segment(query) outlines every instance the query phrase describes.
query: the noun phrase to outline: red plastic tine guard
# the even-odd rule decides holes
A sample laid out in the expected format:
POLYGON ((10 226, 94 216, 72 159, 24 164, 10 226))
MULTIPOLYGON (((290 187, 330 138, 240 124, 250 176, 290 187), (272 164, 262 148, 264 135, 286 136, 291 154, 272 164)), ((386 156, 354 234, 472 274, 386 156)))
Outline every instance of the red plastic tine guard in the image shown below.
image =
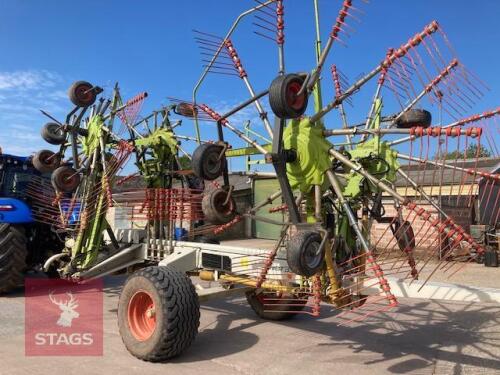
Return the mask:
POLYGON ((247 77, 247 73, 243 67, 240 59, 239 56, 230 39, 226 39, 224 42, 224 45, 228 53, 232 60, 234 67, 240 78, 242 78, 247 77))
POLYGON ((342 91, 340 82, 339 75, 337 71, 336 65, 332 65, 331 68, 332 79, 333 79, 335 89, 335 93, 336 97, 340 97, 342 95, 342 91))
POLYGON ((356 30, 347 23, 348 19, 352 19, 358 22, 361 22, 360 18, 354 13, 361 15, 365 13, 360 9, 353 6, 353 0, 345 0, 342 5, 341 9, 340 9, 335 22, 331 30, 330 35, 330 39, 334 41, 338 41, 345 46, 347 44, 340 37, 341 34, 345 34, 347 38, 350 37, 350 33, 352 33, 356 30))
POLYGON ((127 105, 122 110, 116 113, 117 117, 121 120, 122 126, 118 134, 122 134, 123 131, 128 127, 133 127, 140 111, 142 107, 144 100, 148 95, 147 92, 143 92, 130 99, 125 103, 127 105))
MULTIPOLYGON (((277 0, 275 3, 269 4, 258 9, 254 17, 256 21, 252 24, 258 28, 258 31, 254 31, 255 34, 264 38, 275 42, 279 45, 284 45, 285 37, 284 31, 285 27, 284 18, 284 0, 277 0)), ((258 0, 254 0, 257 4, 264 5, 262 1, 258 0)))

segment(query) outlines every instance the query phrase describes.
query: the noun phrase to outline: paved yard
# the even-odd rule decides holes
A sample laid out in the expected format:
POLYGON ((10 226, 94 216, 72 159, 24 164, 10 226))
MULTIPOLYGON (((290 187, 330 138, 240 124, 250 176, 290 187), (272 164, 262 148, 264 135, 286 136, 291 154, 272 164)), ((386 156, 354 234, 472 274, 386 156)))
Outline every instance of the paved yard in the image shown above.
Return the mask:
POLYGON ((88 374, 218 374, 338 374, 340 370, 344 374, 500 374, 500 305, 433 302, 418 300, 401 300, 401 306, 393 313, 374 317, 355 327, 343 327, 336 324, 335 317, 324 308, 324 314, 319 320, 302 315, 285 323, 275 323, 258 320, 242 298, 213 301, 202 305, 200 332, 193 346, 182 356, 168 363, 160 364, 144 363, 129 355, 122 344, 119 336, 115 317, 118 296, 123 278, 111 277, 106 280, 105 301, 105 336, 103 357, 24 357, 24 299, 21 293, 0 298, 0 375, 24 374, 77 375, 88 374))

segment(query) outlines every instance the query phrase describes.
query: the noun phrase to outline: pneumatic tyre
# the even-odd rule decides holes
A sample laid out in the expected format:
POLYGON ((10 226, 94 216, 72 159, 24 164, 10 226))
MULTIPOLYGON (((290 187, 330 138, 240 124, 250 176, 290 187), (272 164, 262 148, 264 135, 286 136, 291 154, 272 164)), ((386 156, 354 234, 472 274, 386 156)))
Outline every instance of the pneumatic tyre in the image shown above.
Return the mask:
POLYGON ((66 139, 66 135, 61 125, 53 122, 49 122, 42 127, 41 134, 42 138, 47 142, 53 145, 60 145, 64 143, 66 139))
POLYGON ((430 112, 422 109, 411 109, 406 112, 397 120, 396 124, 398 128, 409 128, 418 126, 426 128, 430 126, 432 122, 432 116, 430 112))
POLYGON ((153 362, 164 361, 180 354, 190 346, 197 334, 200 316, 199 301, 194 287, 187 275, 172 268, 152 266, 145 268, 134 273, 127 279, 120 296, 118 308, 118 321, 120 334, 127 349, 131 354, 140 359, 153 362))
POLYGON ((287 262, 291 271, 299 275, 307 277, 313 276, 315 274, 323 267, 324 253, 321 247, 322 238, 319 233, 312 231, 300 231, 291 237, 291 238, 286 247, 287 253, 287 262))
POLYGON ((415 237, 413 229, 409 221, 402 221, 402 223, 399 219, 394 222, 394 226, 392 229, 394 235, 397 241, 399 249, 403 252, 410 252, 414 250, 416 245, 415 237))
POLYGON ((33 166, 41 173, 48 173, 52 172, 59 167, 60 161, 60 157, 53 152, 49 150, 40 150, 33 156, 32 161, 33 166))
POLYGON ((214 144, 205 143, 197 147, 194 152, 192 158, 192 165, 193 173, 198 177, 202 179, 212 181, 222 175, 225 164, 225 158, 221 154, 223 150, 222 146, 214 144))
POLYGON ((276 116, 283 119, 291 119, 300 117, 306 111, 308 102, 308 95, 306 89, 301 95, 297 95, 301 88, 304 82, 304 78, 302 76, 295 74, 288 74, 279 76, 273 80, 269 89, 269 101, 271 109, 276 116))
POLYGON ((0 293, 5 293, 10 291, 23 284, 24 272, 26 267, 27 249, 27 240, 25 235, 24 228, 4 223, 0 223, 0 293))
POLYGON ((204 194, 202 201, 202 209, 205 220, 212 224, 225 224, 233 220, 236 215, 236 204, 232 195, 228 200, 227 198, 228 192, 221 188, 219 188, 204 194))
POLYGON ((54 171, 51 176, 51 181, 54 187, 58 190, 63 192, 70 193, 74 192, 80 184, 80 175, 76 170, 71 167, 67 166, 61 166, 54 171))
POLYGON ((293 295, 288 295, 281 293, 277 293, 266 298, 261 290, 253 290, 246 293, 247 301, 254 312, 261 318, 267 320, 279 321, 289 319, 295 317, 297 312, 303 311, 308 299, 297 299, 297 297, 293 295))
POLYGON ((68 91, 69 98, 73 104, 79 107, 87 107, 91 105, 95 102, 97 95, 96 91, 94 87, 91 83, 84 81, 77 81, 72 84, 68 91))

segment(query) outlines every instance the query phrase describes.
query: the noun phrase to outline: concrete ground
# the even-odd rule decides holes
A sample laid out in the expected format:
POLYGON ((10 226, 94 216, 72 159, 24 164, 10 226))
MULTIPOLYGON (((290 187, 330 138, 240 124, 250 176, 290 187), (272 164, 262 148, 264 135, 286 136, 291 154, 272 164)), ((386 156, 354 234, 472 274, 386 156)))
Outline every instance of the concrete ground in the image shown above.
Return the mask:
MULTIPOLYGON (((167 363, 153 364, 140 361, 128 354, 121 341, 116 324, 116 308, 123 277, 110 277, 106 279, 104 329, 104 357, 24 357, 24 298, 21 292, 0 298, 0 375, 24 374, 77 375, 90 374, 218 374, 324 374, 328 373, 375 374, 500 374, 500 305, 469 303, 457 303, 401 299, 401 306, 393 312, 372 317, 360 324, 348 327, 338 325, 335 316, 326 306, 322 309, 322 317, 317 319, 302 315, 290 321, 277 323, 260 320, 247 305, 243 298, 211 301, 202 305, 199 335, 191 348, 180 357, 167 363)), ((496 269, 496 281, 500 275, 500 269, 496 269)))

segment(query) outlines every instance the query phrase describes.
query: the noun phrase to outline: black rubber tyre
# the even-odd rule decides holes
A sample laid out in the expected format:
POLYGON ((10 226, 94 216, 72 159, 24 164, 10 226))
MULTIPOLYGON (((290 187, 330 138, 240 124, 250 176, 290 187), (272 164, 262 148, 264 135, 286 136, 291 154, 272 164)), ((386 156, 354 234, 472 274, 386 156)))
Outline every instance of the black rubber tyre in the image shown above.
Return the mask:
POLYGON ((279 321, 289 319, 298 315, 294 313, 303 310, 307 301, 307 299, 297 301, 295 296, 280 295, 272 296, 272 300, 266 301, 263 299, 263 295, 256 290, 246 292, 246 297, 249 304, 253 311, 261 318, 267 320, 279 321), (287 301, 286 298, 294 299, 292 301, 287 301), (289 304, 300 305, 298 306, 289 306, 289 304), (274 300, 279 298, 283 298, 283 300, 274 300))
POLYGON ((212 181, 222 175, 225 164, 225 157, 220 157, 223 147, 219 145, 206 143, 197 147, 194 152, 192 158, 192 165, 193 173, 198 177, 202 179, 212 181))
POLYGON ((227 192, 220 188, 211 191, 205 194, 202 200, 202 210, 204 214, 205 220, 213 224, 224 224, 234 219, 236 212, 236 204, 232 196, 229 200, 227 204, 224 203, 227 197, 227 192))
POLYGON ((57 190, 68 193, 74 192, 80 184, 80 176, 74 168, 67 166, 61 166, 54 171, 51 176, 51 181, 53 185, 57 190))
POLYGON ((304 90, 304 93, 299 96, 296 95, 302 87, 304 81, 303 77, 296 74, 287 74, 275 78, 271 84, 269 91, 269 101, 271 109, 276 116, 283 119, 291 119, 299 117, 304 114, 307 108, 308 100, 307 90, 304 90))
POLYGON ((399 247, 402 252, 411 251, 415 249, 416 244, 414 232, 410 222, 406 221, 400 222, 400 220, 395 220, 394 225, 393 232, 397 241, 399 247))
POLYGON ((39 172, 44 173, 48 173, 52 172, 59 167, 60 161, 59 157, 52 151, 48 150, 40 150, 33 156, 32 161, 33 165, 39 172))
POLYGON ((27 249, 27 240, 25 235, 24 228, 4 223, 0 223, 0 293, 6 293, 22 285, 24 278, 24 272, 26 267, 27 249))
POLYGON ((413 127, 418 126, 426 128, 430 126, 432 122, 432 116, 430 112, 425 110, 419 109, 410 109, 401 116, 396 123, 398 128, 409 128, 413 127))
POLYGON ((54 145, 60 145, 64 143, 66 139, 65 133, 61 126, 57 123, 49 122, 42 127, 41 134, 42 138, 47 142, 54 145))
POLYGON ((95 102, 97 95, 93 85, 91 83, 84 81, 77 81, 72 84, 68 91, 69 98, 73 104, 79 107, 87 107, 91 105, 95 102))
POLYGON ((318 252, 322 239, 319 233, 311 231, 300 231, 293 235, 287 245, 287 262, 292 272, 307 277, 313 276, 315 274, 323 267, 324 251, 318 252))
POLYGON ((194 340, 198 331, 200 316, 200 310, 198 298, 194 287, 187 275, 172 268, 152 266, 142 269, 131 275, 127 280, 120 295, 118 307, 118 322, 120 335, 128 351, 137 358, 147 361, 155 362, 164 361, 178 355, 188 348, 194 340), (134 332, 135 322, 134 318, 139 304, 134 302, 140 293, 146 293, 153 300, 154 318, 154 326, 152 332, 148 338, 141 340, 136 337, 134 332))

